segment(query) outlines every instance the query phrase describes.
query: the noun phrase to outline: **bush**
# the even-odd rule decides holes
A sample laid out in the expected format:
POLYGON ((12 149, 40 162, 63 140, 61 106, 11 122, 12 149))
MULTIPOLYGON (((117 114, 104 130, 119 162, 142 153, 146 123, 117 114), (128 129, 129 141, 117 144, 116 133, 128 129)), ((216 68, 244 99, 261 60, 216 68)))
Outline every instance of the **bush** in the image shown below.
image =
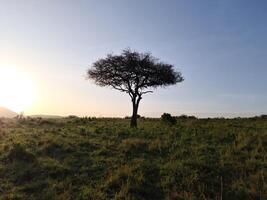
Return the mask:
POLYGON ((21 144, 14 144, 14 145, 10 151, 8 155, 8 160, 13 161, 11 162, 16 161, 33 162, 35 161, 35 156, 31 153, 27 151, 26 150, 21 144))
POLYGON ((188 116, 184 114, 179 116, 176 118, 181 119, 197 119, 197 117, 193 116, 188 116))
POLYGON ((169 124, 170 125, 175 125, 177 122, 176 118, 172 116, 170 116, 172 115, 168 113, 164 113, 161 117, 161 120, 165 123, 169 124))
POLYGON ((261 115, 260 118, 263 119, 267 119, 267 115, 261 115))

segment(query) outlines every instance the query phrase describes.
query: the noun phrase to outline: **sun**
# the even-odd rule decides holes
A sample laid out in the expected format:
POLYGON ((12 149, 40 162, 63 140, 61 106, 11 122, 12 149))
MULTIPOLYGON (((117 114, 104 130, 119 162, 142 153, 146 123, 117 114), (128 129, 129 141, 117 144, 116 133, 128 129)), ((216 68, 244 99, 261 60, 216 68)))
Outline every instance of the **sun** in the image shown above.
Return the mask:
POLYGON ((34 99, 34 89, 33 84, 29 77, 24 73, 18 70, 17 68, 13 67, 1 67, 0 65, 0 107, 5 107, 19 113, 24 111, 28 109, 33 103, 34 99))

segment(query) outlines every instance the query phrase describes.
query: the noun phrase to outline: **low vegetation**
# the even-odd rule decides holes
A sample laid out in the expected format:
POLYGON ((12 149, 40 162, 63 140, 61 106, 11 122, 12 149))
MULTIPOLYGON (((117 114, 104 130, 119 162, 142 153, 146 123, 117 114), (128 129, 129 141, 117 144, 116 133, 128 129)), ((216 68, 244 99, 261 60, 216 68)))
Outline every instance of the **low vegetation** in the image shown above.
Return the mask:
POLYGON ((1 119, 0 128, 0 199, 46 200, 51 199, 66 200, 70 199, 93 200, 109 199, 124 200, 158 200, 162 199, 193 200, 214 200, 218 199, 233 200, 262 200, 267 199, 267 161, 266 157, 267 143, 267 117, 244 119, 196 119, 192 117, 184 117, 176 118, 174 123, 158 119, 139 119, 139 128, 128 128, 130 119, 103 119, 70 117, 62 119, 43 119, 39 118, 19 119, 1 119))

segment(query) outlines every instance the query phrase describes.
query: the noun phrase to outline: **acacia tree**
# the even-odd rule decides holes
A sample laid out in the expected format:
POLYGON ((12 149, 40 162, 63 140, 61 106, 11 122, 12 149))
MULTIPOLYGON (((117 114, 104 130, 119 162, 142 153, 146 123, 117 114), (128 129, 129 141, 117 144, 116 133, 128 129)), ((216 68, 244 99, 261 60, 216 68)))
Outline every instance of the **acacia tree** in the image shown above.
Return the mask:
POLYGON ((88 70, 87 75, 89 79, 93 79, 97 85, 102 86, 110 86, 115 89, 126 93, 130 96, 132 103, 133 111, 131 121, 131 127, 137 127, 138 107, 143 95, 148 93, 152 93, 151 88, 163 87, 175 84, 184 80, 181 73, 174 70, 174 66, 169 64, 164 63, 155 58, 149 53, 141 53, 134 51, 129 50, 131 49, 126 49, 119 55, 108 54, 106 58, 100 59, 93 63, 90 69, 88 70))

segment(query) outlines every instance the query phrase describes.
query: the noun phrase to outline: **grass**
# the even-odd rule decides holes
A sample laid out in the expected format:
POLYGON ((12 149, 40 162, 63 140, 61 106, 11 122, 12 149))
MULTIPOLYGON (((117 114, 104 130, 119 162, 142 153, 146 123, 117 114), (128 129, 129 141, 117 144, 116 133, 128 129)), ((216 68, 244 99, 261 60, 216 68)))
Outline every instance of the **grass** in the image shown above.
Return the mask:
POLYGON ((139 129, 129 129, 129 120, 123 119, 70 118, 60 119, 42 119, 38 118, 20 119, 0 119, 0 199, 36 199, 40 200, 53 199, 63 200, 74 199, 89 199, 98 200, 105 199, 128 200, 156 200, 160 199, 195 200, 217 200, 222 195, 224 200, 236 200, 267 199, 267 162, 266 158, 267 142, 267 118, 235 119, 178 119, 176 125, 171 125, 163 122, 159 119, 140 119, 139 129))

